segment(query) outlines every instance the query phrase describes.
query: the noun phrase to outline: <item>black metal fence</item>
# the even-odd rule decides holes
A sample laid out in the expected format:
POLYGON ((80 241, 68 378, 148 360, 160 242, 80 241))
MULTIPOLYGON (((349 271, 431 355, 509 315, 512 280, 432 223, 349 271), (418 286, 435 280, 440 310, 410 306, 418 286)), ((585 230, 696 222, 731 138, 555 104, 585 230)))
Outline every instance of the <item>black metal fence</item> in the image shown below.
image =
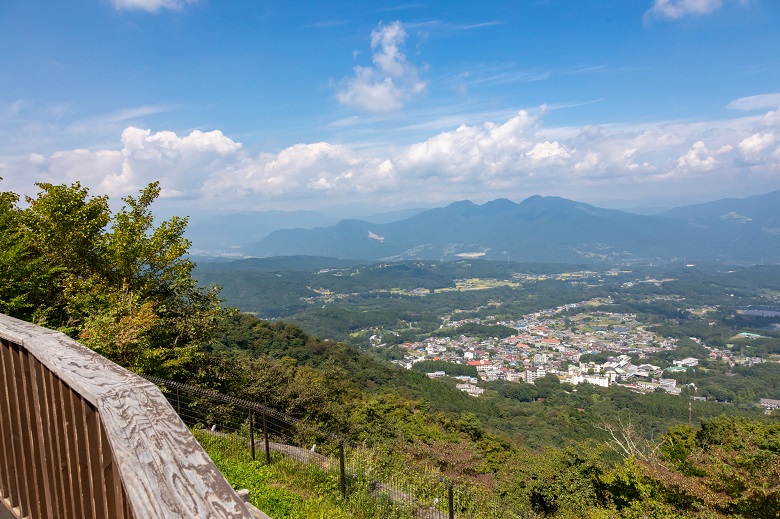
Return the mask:
POLYGON ((337 488, 350 508, 361 511, 361 515, 369 517, 408 517, 432 519, 461 518, 503 519, 524 516, 474 486, 456 484, 438 475, 432 467, 407 465, 402 459, 347 441, 341 436, 258 403, 221 394, 200 388, 153 377, 145 377, 160 387, 177 413, 205 447, 219 449, 225 456, 250 454, 251 459, 265 464, 278 463, 290 464, 300 479, 296 482, 314 493, 322 490, 323 485, 332 491, 337 488))

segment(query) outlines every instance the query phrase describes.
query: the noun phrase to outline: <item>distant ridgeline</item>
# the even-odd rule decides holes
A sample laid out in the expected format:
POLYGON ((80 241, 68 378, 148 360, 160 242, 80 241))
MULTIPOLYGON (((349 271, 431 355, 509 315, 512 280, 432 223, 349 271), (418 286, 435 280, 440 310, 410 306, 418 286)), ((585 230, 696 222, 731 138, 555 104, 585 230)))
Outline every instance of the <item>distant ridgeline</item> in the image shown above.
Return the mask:
POLYGON ((780 191, 740 199, 729 199, 674 209, 658 215, 646 216, 599 208, 591 205, 561 198, 533 196, 520 203, 500 199, 480 205, 467 201, 457 202, 443 208, 426 210, 406 219, 390 223, 372 223, 360 220, 343 220, 332 226, 309 229, 278 229, 258 242, 243 246, 244 255, 259 257, 304 255, 367 260, 442 259, 446 260, 479 258, 508 261, 570 262, 606 263, 624 265, 676 263, 780 264, 780 191))

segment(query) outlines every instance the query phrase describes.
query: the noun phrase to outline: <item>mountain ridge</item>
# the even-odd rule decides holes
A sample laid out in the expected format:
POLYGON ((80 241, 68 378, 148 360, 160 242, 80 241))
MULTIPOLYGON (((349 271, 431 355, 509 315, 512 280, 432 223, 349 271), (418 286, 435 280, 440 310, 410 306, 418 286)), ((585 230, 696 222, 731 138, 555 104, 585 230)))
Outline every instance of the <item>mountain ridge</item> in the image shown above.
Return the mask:
POLYGON ((518 203, 502 197, 479 205, 467 200, 420 212, 409 218, 389 223, 373 223, 356 219, 343 219, 334 225, 309 229, 275 230, 263 239, 243 248, 244 253, 255 257, 304 255, 367 260, 430 259, 443 260, 474 257, 498 260, 575 262, 582 261, 617 263, 692 261, 747 263, 780 262, 780 190, 743 199, 726 199, 672 209, 659 215, 646 216, 613 209, 606 209, 561 197, 533 195, 518 203))

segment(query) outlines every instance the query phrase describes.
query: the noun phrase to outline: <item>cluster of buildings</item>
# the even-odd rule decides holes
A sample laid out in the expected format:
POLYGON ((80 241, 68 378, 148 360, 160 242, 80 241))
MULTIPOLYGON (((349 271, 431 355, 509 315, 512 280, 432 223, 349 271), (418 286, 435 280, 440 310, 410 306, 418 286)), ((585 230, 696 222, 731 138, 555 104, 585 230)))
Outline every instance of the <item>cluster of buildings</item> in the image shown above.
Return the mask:
MULTIPOLYGON (((518 333, 505 338, 437 337, 402 345, 409 351, 404 360, 395 361, 408 369, 421 360, 439 360, 473 366, 478 376, 469 380, 461 380, 457 388, 471 395, 478 396, 483 392, 478 386, 478 382, 500 380, 533 384, 539 379, 551 374, 557 377, 559 381, 575 385, 586 383, 604 387, 619 384, 637 392, 662 391, 671 394, 679 394, 681 389, 672 375, 698 366, 700 360, 693 357, 672 361, 674 365, 664 368, 645 362, 652 354, 676 348, 677 339, 662 337, 645 328, 633 314, 591 311, 587 308, 607 304, 610 300, 594 300, 565 305, 526 315, 516 320, 499 320, 491 316, 480 318, 474 316, 476 312, 455 311, 442 317, 442 328, 457 328, 468 323, 491 325, 499 324, 516 329, 518 333), (597 362, 585 354, 600 354, 597 362)), ((763 358, 739 356, 730 350, 710 347, 691 337, 708 350, 708 360, 725 363, 728 367, 766 362, 763 358)), ((761 336, 743 333, 742 338, 753 339, 761 336)), ((442 371, 428 376, 446 376, 442 371)), ((382 337, 373 337, 378 344, 382 337)))
MULTIPOLYGON (((722 362, 730 368, 740 365, 748 366, 752 366, 766 362, 765 358, 739 355, 728 349, 722 349, 708 346, 702 343, 700 339, 693 337, 688 337, 693 341, 703 345, 708 351, 708 360, 722 362)), ((693 358, 689 358, 679 361, 674 361, 675 365, 683 367, 694 367, 698 365, 698 360, 693 358)), ((737 335, 742 338, 754 339, 763 337, 760 335, 743 332, 737 335)))
MULTIPOLYGON (((537 380, 549 374, 555 375, 560 381, 576 385, 586 383, 605 387, 619 383, 639 392, 662 390, 676 395, 681 392, 674 379, 664 377, 665 373, 659 366, 645 363, 635 364, 632 359, 645 358, 651 353, 674 348, 676 340, 658 336, 641 326, 634 315, 603 312, 582 312, 577 309, 582 303, 568 305, 527 315, 516 321, 504 321, 496 323, 517 328, 518 334, 504 338, 476 339, 464 336, 430 338, 423 341, 402 345, 409 351, 404 360, 395 361, 408 369, 421 360, 438 360, 473 366, 478 374, 478 380, 465 381, 457 388, 474 396, 481 394, 476 384, 480 381, 501 380, 534 384, 537 380), (603 362, 581 361, 581 355, 610 352, 611 356, 603 362)), ((479 319, 454 320, 452 315, 443 320, 443 326, 456 327, 469 322, 481 323, 479 319)), ((697 359, 684 359, 679 366, 684 369, 697 359)), ((427 374, 431 377, 445 376, 444 371, 427 374)))

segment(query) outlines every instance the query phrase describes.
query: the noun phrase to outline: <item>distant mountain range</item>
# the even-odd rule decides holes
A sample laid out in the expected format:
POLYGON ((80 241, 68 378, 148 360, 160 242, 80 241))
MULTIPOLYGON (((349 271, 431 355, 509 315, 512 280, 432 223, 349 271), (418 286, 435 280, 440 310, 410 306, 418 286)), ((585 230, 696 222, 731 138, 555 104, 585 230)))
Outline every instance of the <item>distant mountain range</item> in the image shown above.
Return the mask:
POLYGON ((780 190, 767 194, 682 207, 651 216, 599 208, 588 204, 557 197, 533 196, 519 203, 501 198, 479 206, 469 201, 456 202, 445 207, 422 211, 408 218, 388 223, 369 222, 362 220, 342 220, 326 227, 275 230, 257 242, 243 246, 244 255, 258 257, 306 255, 346 259, 379 260, 482 258, 496 260, 558 262, 605 262, 617 264, 686 262, 727 263, 780 263, 780 190))
MULTIPOLYGON (((271 210, 267 211, 227 213, 192 219, 187 227, 186 236, 193 243, 192 254, 198 256, 225 257, 246 255, 242 249, 246 245, 258 242, 275 230, 296 228, 305 229, 336 224, 341 218, 315 211, 287 211, 271 210)), ((408 218, 424 210, 419 208, 408 208, 379 213, 371 213, 365 220, 375 223, 388 223, 408 218)))
POLYGON ((192 253, 196 255, 230 256, 244 256, 242 246, 259 241, 275 230, 283 228, 309 228, 319 225, 334 225, 338 220, 313 211, 265 211, 263 212, 247 212, 216 215, 191 221, 187 228, 186 237, 193 242, 192 253))

